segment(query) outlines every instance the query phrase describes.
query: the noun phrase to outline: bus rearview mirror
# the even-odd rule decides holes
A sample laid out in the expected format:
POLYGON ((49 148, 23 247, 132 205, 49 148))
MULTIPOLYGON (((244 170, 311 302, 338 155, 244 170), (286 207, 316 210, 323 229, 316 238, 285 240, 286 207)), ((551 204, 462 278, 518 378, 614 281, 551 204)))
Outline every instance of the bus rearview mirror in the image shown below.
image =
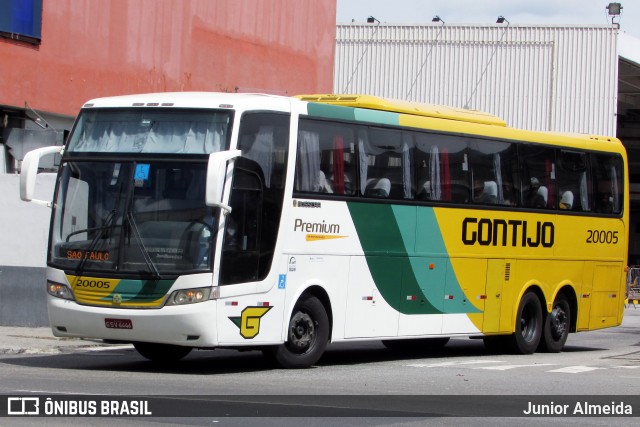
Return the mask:
POLYGON ((52 202, 48 201, 33 199, 40 159, 42 156, 52 154, 62 154, 63 146, 47 146, 30 151, 25 156, 22 162, 20 177, 20 196, 23 201, 31 202, 49 207, 52 207, 52 202))

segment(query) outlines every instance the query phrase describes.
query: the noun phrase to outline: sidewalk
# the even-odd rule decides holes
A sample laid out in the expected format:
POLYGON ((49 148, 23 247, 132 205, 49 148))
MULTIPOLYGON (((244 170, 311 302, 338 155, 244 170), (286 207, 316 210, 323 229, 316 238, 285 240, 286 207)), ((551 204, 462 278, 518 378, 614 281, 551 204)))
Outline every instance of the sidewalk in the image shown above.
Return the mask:
POLYGON ((89 340, 73 338, 62 338, 54 337, 49 327, 18 327, 0 326, 0 355, 11 354, 56 354, 69 352, 75 349, 85 349, 114 346, 116 344, 106 344, 99 340, 89 340))

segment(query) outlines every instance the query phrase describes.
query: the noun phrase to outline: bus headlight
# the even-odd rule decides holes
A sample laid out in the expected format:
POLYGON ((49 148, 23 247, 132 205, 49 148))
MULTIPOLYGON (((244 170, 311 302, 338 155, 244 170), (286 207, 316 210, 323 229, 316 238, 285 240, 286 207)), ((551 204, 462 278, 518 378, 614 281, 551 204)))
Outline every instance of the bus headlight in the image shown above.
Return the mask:
POLYGON ((47 281, 47 292, 52 296, 63 299, 72 300, 74 299, 73 294, 70 288, 66 285, 50 281, 47 281))
POLYGON ((178 290, 173 292, 168 299, 166 305, 180 305, 197 303, 205 301, 209 299, 211 292, 211 287, 203 288, 188 289, 178 290))

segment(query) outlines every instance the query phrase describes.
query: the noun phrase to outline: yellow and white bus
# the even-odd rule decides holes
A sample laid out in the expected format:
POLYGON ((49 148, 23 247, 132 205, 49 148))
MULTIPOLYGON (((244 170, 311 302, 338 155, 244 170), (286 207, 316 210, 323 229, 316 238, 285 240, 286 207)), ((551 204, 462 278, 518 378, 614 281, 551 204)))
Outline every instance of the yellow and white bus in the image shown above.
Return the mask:
POLYGON ((398 102, 360 95, 311 95, 292 98, 249 94, 207 93, 163 93, 94 99, 83 106, 64 148, 48 147, 27 154, 21 174, 21 198, 32 201, 39 157, 63 151, 56 188, 52 205, 47 277, 49 319, 54 335, 130 342, 147 359, 166 362, 179 360, 195 348, 259 348, 280 367, 307 367, 318 362, 329 342, 380 340, 389 347, 417 348, 445 344, 450 337, 482 338, 489 349, 522 353, 561 351, 569 333, 620 325, 624 307, 629 205, 626 152, 616 138, 534 132, 512 129, 497 117, 473 111, 398 102))

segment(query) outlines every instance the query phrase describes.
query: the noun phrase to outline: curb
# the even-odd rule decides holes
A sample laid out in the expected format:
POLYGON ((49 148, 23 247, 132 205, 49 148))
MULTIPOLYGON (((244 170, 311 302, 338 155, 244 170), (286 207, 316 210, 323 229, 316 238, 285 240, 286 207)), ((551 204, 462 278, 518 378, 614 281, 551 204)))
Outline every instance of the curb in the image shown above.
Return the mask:
MULTIPOLYGON (((57 346, 53 347, 16 347, 0 348, 0 355, 21 355, 19 354, 32 355, 46 354, 50 355, 61 354, 66 354, 77 351, 92 351, 129 348, 121 345, 107 344, 96 344, 92 345, 57 346)), ((130 349, 133 349, 132 345, 130 349)))

